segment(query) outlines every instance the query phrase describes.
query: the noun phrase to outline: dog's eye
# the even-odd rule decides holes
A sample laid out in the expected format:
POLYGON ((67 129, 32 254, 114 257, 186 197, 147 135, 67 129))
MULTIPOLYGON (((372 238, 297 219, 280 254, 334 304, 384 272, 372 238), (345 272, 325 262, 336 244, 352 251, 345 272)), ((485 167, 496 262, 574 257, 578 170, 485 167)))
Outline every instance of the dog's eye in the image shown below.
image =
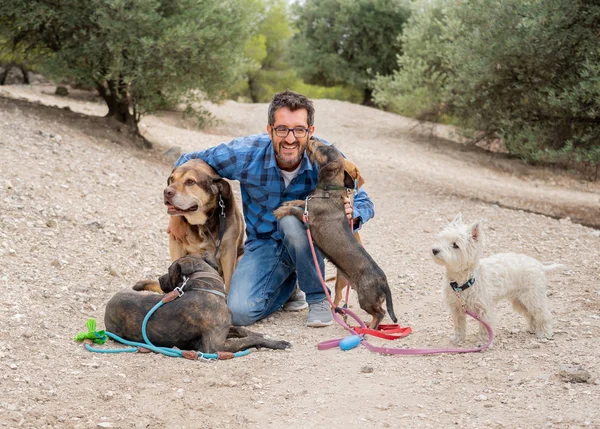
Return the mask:
POLYGON ((191 186, 195 185, 196 182, 192 179, 188 179, 185 181, 185 185, 187 186, 191 186))
POLYGON ((453 248, 455 249, 459 249, 459 246, 455 243, 457 242, 453 242, 452 245, 453 248))

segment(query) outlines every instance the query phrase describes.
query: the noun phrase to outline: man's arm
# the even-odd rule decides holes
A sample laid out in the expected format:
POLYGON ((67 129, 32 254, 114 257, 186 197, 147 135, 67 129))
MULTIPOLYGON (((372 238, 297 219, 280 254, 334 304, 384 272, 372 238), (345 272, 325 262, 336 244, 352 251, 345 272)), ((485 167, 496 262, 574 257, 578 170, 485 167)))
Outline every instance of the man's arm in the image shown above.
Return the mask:
POLYGON ((221 144, 199 151, 182 154, 174 165, 177 167, 192 159, 201 159, 211 166, 219 176, 229 179, 238 180, 238 154, 240 149, 245 143, 245 138, 235 139, 230 142, 221 144))
POLYGON ((362 226, 365 223, 369 220, 374 216, 374 205, 370 198, 361 186, 357 192, 354 197, 354 209, 353 213, 354 225, 354 231, 358 231, 362 226))

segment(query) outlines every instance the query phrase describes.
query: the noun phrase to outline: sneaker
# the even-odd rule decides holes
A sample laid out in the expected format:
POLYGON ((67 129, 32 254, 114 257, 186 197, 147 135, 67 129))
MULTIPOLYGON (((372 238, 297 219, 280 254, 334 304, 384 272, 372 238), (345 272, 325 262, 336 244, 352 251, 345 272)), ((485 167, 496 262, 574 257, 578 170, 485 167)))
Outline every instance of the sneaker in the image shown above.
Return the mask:
POLYGON ((288 300, 283 306, 284 311, 289 311, 294 312, 302 310, 308 307, 308 304, 305 299, 305 293, 300 290, 298 286, 296 286, 294 291, 288 300))
POLYGON ((333 318, 331 308, 329 303, 325 298, 323 301, 313 304, 309 304, 309 312, 307 321, 305 326, 312 327, 323 327, 328 326, 333 324, 333 318))

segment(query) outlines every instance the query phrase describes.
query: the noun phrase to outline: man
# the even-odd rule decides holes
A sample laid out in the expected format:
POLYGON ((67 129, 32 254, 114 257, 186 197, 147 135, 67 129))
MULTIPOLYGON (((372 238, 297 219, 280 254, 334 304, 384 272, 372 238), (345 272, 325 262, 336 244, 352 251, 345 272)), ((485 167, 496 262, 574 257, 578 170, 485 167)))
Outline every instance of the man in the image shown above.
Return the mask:
MULTIPOLYGON (((212 166, 220 176, 240 182, 247 238, 244 253, 233 275, 228 296, 228 304, 233 314, 233 324, 245 326, 267 317, 285 305, 295 291, 296 283, 304 293, 309 307, 307 326, 318 327, 332 325, 333 318, 314 263, 305 228, 297 218, 289 216, 276 220, 272 212, 286 201, 306 198, 317 186, 318 166, 310 162, 305 152, 308 141, 314 132, 314 108, 312 102, 304 96, 288 90, 274 95, 269 107, 267 133, 244 137, 197 152, 182 155, 176 162, 178 166, 193 158, 200 158, 212 166)), ((348 201, 346 211, 349 218, 353 218, 356 229, 374 215, 373 205, 365 191, 359 190, 355 198, 354 213, 348 201)), ((304 302, 289 302, 286 306, 300 308, 304 302)), ((321 272, 325 273, 323 257, 318 254, 321 272)))

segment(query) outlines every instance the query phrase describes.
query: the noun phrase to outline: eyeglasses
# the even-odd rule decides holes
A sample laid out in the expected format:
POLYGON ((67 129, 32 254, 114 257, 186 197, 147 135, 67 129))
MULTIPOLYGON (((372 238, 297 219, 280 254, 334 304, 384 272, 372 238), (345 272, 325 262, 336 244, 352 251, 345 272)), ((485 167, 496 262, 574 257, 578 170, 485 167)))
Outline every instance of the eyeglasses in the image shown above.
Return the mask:
POLYGON ((278 137, 286 138, 291 131, 296 138, 302 138, 306 136, 309 131, 309 129, 302 127, 289 128, 285 126, 279 126, 273 128, 273 129, 278 137))

